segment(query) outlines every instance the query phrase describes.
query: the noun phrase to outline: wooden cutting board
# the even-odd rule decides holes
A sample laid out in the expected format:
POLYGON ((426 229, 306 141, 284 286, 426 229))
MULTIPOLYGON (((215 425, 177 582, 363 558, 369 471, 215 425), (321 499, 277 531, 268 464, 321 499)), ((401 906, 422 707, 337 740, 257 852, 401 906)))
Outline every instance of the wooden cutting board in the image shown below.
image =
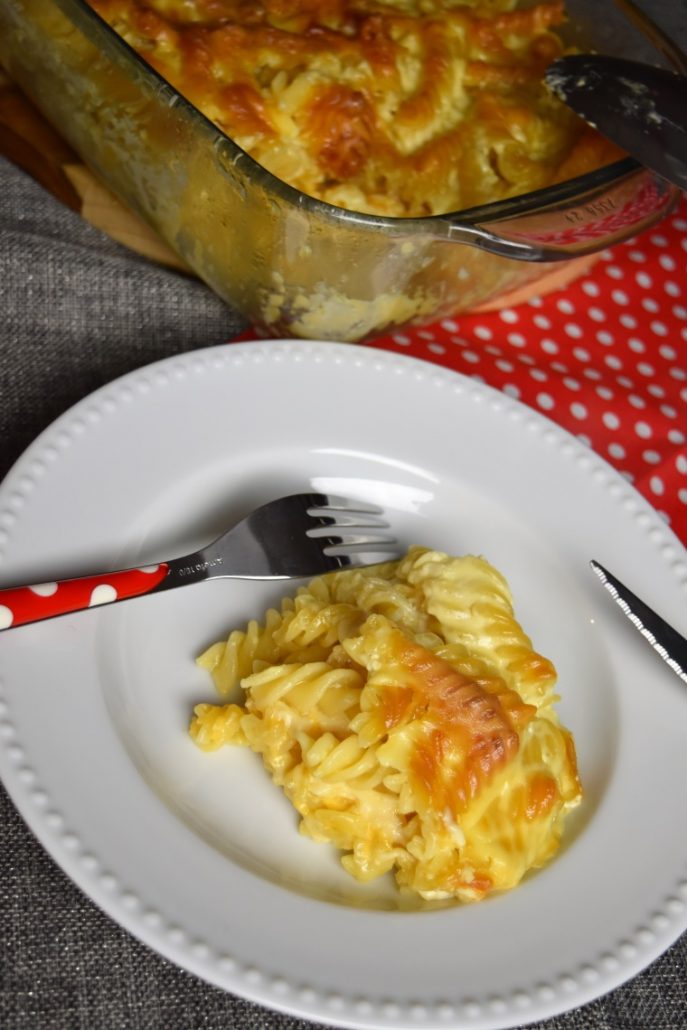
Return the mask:
MULTIPOLYGON (((0 67, 0 153, 30 175, 53 195, 95 227, 130 249, 163 266, 190 273, 189 269, 175 252, 137 215, 126 206, 86 167, 72 148, 55 130, 0 67)), ((599 255, 589 255, 558 265, 534 285, 529 284, 478 309, 484 311, 519 305, 535 295, 541 296, 563 287, 589 270, 599 255)))
POLYGON ((189 271, 181 260, 142 219, 127 207, 82 163, 79 157, 5 73, 0 68, 0 153, 25 171, 64 204, 80 214, 88 222, 125 246, 157 263, 180 270, 189 271))

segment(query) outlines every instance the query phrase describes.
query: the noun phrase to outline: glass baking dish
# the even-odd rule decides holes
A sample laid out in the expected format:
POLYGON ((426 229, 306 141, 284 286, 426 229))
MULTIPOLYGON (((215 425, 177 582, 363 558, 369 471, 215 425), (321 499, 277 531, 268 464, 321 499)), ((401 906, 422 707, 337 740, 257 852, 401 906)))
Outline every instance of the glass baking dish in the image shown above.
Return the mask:
MULTIPOLYGON (((675 206, 680 191, 629 158, 562 184, 471 210, 423 218, 390 218, 355 213, 312 199, 267 172, 151 69, 83 0, 0 0, 0 58, 7 71, 94 171, 125 203, 138 212, 209 286, 256 325, 273 335, 357 341, 409 324, 422 324, 478 307, 546 276, 555 264, 600 251, 650 226, 675 206)), ((567 0, 569 41, 602 52, 680 68, 681 55, 628 0, 604 4, 604 18, 599 17, 598 0, 567 0)))

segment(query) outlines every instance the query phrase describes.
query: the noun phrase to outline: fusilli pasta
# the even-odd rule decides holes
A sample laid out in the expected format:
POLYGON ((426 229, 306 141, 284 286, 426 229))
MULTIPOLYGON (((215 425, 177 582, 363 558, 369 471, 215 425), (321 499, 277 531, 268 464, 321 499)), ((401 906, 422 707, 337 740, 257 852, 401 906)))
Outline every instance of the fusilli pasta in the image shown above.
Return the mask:
POLYGON ((208 752, 226 744, 246 745, 261 755, 267 770, 298 811, 302 833, 341 849, 344 869, 363 882, 393 870, 399 887, 430 899, 479 900, 491 892, 514 887, 528 870, 544 865, 557 850, 567 813, 582 800, 572 735, 560 725, 554 709, 556 673, 550 661, 536 653, 514 615, 511 595, 504 577, 482 557, 456 557, 414 546, 401 561, 361 570, 346 570, 317 578, 265 617, 210 648, 198 661, 212 672, 220 695, 242 692, 241 703, 198 704, 189 731, 199 746, 208 752))

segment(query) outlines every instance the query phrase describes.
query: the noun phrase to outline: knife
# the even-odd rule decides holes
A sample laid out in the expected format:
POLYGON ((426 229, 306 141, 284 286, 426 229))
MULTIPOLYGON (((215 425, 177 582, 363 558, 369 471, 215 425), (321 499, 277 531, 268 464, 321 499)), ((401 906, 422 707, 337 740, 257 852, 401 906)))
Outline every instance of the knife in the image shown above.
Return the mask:
POLYGON ((659 655, 682 680, 687 682, 687 640, 641 600, 619 580, 595 560, 591 560, 590 565, 610 594, 625 614, 659 655))
POLYGON ((545 80, 550 89, 581 117, 637 160, 683 190, 687 190, 687 115, 685 108, 687 93, 687 77, 672 71, 625 59, 595 54, 576 54, 557 59, 547 69, 545 80))

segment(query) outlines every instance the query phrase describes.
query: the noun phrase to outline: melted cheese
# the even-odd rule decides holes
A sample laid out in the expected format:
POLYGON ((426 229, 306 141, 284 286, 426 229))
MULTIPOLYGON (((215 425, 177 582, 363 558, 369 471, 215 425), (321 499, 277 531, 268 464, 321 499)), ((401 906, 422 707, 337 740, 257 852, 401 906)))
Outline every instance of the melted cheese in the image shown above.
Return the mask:
POLYGON ((90 0, 91 4, 142 57, 248 153, 277 176, 311 196, 361 212, 401 216, 420 216, 457 210, 546 186, 573 170, 576 174, 614 159, 619 152, 586 129, 542 84, 546 66, 564 50, 555 29, 564 21, 563 0, 544 0, 525 10, 513 9, 515 0, 260 0, 90 0))

